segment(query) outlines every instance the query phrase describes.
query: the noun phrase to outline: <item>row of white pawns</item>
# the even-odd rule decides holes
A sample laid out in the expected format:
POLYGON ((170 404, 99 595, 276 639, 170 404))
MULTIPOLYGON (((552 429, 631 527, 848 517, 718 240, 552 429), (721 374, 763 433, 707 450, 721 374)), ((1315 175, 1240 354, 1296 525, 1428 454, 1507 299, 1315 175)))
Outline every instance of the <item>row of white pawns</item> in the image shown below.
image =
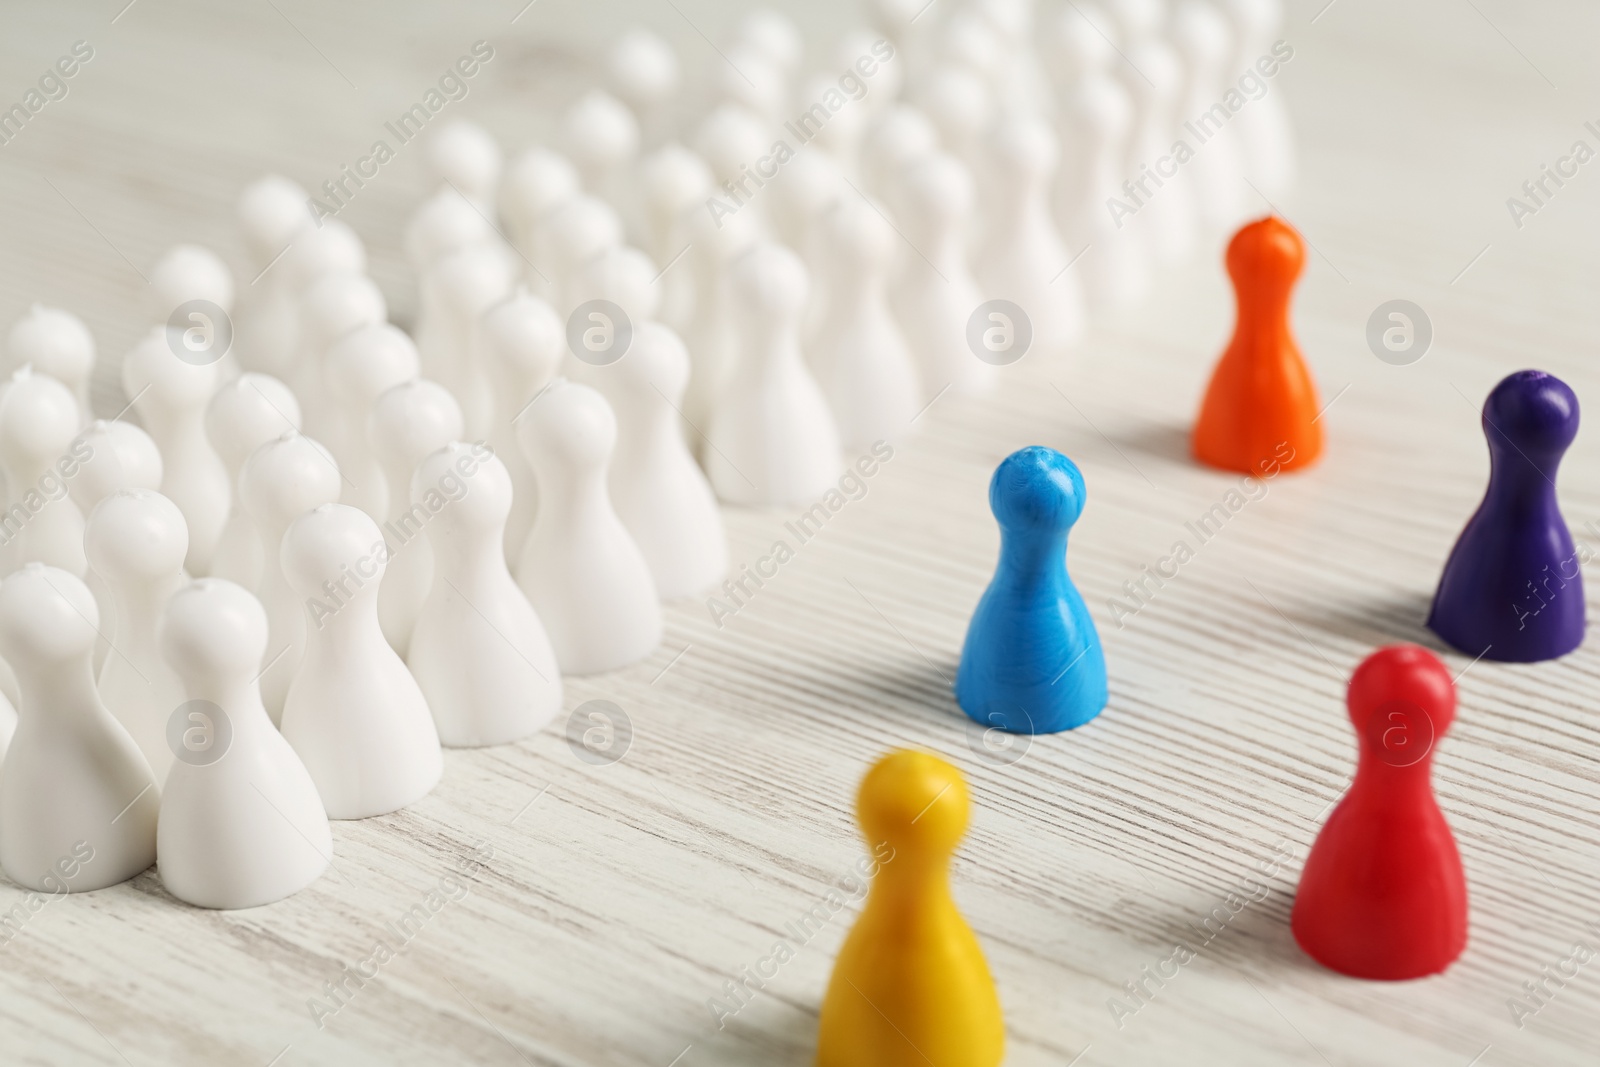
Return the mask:
POLYGON ((156 859, 173 894, 203 907, 245 907, 276 900, 313 882, 332 857, 328 821, 393 812, 428 793, 442 774, 441 747, 508 743, 543 727, 561 707, 561 675, 611 671, 647 657, 661 642, 661 601, 701 594, 725 580, 729 555, 717 503, 813 505, 837 484, 849 449, 868 465, 940 394, 983 389, 1001 362, 968 341, 969 318, 987 296, 1020 308, 1037 349, 1061 350, 1083 333, 1086 305, 1137 301, 1153 263, 1172 262, 1242 217, 1244 184, 1277 192, 1290 171, 1287 125, 1276 96, 1256 98, 1178 181, 1143 188, 1135 225, 1116 226, 1103 202, 1173 138, 1178 117, 1225 94, 1232 68, 1268 52, 1278 9, 1268 0, 1069 6, 1035 42, 1030 4, 989 0, 919 26, 911 11, 880 4, 881 30, 849 34, 839 50, 842 68, 792 93, 801 37, 782 16, 760 11, 743 21, 688 149, 672 138, 679 61, 667 44, 642 29, 625 34, 604 59, 610 88, 587 91, 560 117, 561 149, 532 147, 502 171, 500 148, 482 128, 457 120, 430 132, 424 158, 436 187, 405 232, 422 293, 414 338, 390 323, 359 237, 325 210, 350 186, 310 193, 275 175, 247 187, 238 214, 259 280, 235 312, 233 275, 211 251, 179 245, 151 271, 149 305, 159 325, 122 362, 122 384, 142 424, 87 419, 94 339, 73 314, 35 306, 11 331, 6 355, 16 372, 0 393, 0 456, 9 508, 0 523, 0 651, 14 671, 0 686, 22 715, 0 702, 0 868, 36 891, 97 888, 132 877, 156 859))

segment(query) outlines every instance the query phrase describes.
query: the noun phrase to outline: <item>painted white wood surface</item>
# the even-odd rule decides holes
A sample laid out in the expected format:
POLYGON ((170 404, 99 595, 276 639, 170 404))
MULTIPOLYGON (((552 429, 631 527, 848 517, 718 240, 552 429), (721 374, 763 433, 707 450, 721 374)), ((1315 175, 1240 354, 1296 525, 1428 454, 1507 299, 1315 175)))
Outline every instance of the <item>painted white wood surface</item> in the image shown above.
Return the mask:
MULTIPOLYGON (((335 871, 289 902, 225 915, 181 906, 150 872, 119 888, 50 902, 0 949, 0 1059, 8 1063, 806 1065, 818 1006, 852 903, 719 1032, 706 1004, 846 875, 861 851, 849 810, 858 777, 888 747, 920 744, 956 760, 973 784, 974 828, 956 863, 957 897, 985 945, 1008 1016, 1011 1065, 1490 1065, 1592 1063, 1600 1052, 1600 961, 1592 962, 1519 1030, 1506 1004, 1600 923, 1600 650, 1529 668, 1445 658, 1462 675, 1459 719, 1437 754, 1438 791, 1458 836, 1473 894, 1470 947, 1446 976, 1393 987, 1322 972, 1297 951, 1286 928, 1294 881, 1323 813, 1345 785, 1355 751, 1341 700, 1348 671, 1378 643, 1430 639, 1420 625, 1442 559, 1481 492, 1487 467, 1476 408, 1496 379, 1524 365, 1554 371, 1595 400, 1597 179, 1586 168, 1518 231, 1504 200, 1585 132, 1600 95, 1588 57, 1600 18, 1581 4, 1424 3, 1388 13, 1363 0, 1293 4, 1285 34, 1298 53, 1281 77, 1302 137, 1302 180, 1282 207, 1316 247, 1296 303, 1299 335, 1330 405, 1328 457, 1310 473, 1276 479, 1121 629, 1107 603, 1233 483, 1185 459, 1185 428, 1232 316, 1219 250, 1162 279, 1146 309, 1105 321, 1069 361, 1023 360, 984 402, 938 401, 855 500, 719 629, 701 604, 674 605, 659 654, 611 677, 571 681, 567 705, 609 699, 630 716, 635 736, 622 761, 600 767, 577 760, 557 727, 514 747, 447 754, 445 780, 425 802, 391 817, 335 825, 335 871), (1061 447, 1085 469, 1091 500, 1071 544, 1071 568, 1102 628, 1111 670, 1112 705, 1091 727, 1035 741, 1014 764, 979 758, 948 691, 967 616, 990 574, 998 541, 984 493, 994 463, 1027 442, 1061 447), (1269 860, 1279 843, 1292 852, 1269 888, 1119 1029, 1106 1004, 1269 860), (320 1030, 307 1006, 482 843, 494 854, 320 1030), (1409 368, 1380 364, 1361 339, 1371 309, 1397 295, 1424 305, 1437 331, 1432 352, 1409 368)), ((641 14, 676 40, 695 74, 721 61, 708 46, 738 12, 713 3, 480 5, 460 11, 369 5, 171 3, 114 3, 0 13, 0 98, 8 103, 78 38, 93 41, 97 56, 0 156, 0 317, 9 322, 34 298, 85 314, 103 347, 97 409, 119 410, 114 362, 140 332, 140 272, 178 240, 210 242, 243 266, 230 212, 242 182, 271 167, 313 186, 352 159, 474 39, 493 40, 498 54, 459 107, 520 148, 545 129, 538 102, 571 96, 572 44, 600 40, 641 14)), ((375 275, 403 315, 415 294, 398 251, 401 220, 422 193, 413 157, 402 157, 345 214, 372 247, 375 275)), ((1586 428, 1567 457, 1560 492, 1577 536, 1600 548, 1600 437, 1586 428)), ((737 561, 754 563, 794 514, 728 511, 737 561)), ((851 16, 822 4, 794 10, 816 32, 851 16)), ((0 911, 24 899, 4 883, 0 911)))

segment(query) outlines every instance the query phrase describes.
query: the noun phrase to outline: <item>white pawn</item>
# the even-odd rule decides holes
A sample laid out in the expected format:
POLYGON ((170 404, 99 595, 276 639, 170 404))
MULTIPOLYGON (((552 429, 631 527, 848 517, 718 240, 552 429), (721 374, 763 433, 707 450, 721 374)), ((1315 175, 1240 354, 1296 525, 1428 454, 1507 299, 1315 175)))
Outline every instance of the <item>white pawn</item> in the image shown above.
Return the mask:
POLYGON ((766 210, 759 192, 767 179, 754 170, 761 158, 768 156, 773 144, 773 133, 770 121, 743 104, 724 102, 712 110, 696 129, 693 146, 710 168, 716 187, 712 192, 722 212, 732 210, 739 215, 748 216, 755 229, 764 233, 766 228, 766 210))
POLYGON ((11 373, 25 365, 31 365, 34 371, 48 375, 63 383, 76 397, 80 410, 80 426, 92 419, 89 392, 90 381, 96 357, 96 347, 91 333, 82 320, 69 312, 33 304, 28 312, 14 324, 8 336, 6 372, 11 373))
POLYGON ((328 442, 345 480, 343 502, 360 508, 376 519, 387 518, 389 490, 384 474, 367 437, 367 424, 374 402, 393 386, 418 378, 420 371, 419 355, 410 337, 396 326, 386 323, 363 326, 332 345, 325 359, 323 373, 331 415, 328 442))
POLYGON ((614 407, 618 423, 617 445, 610 475, 610 489, 615 508, 648 563, 662 600, 691 597, 720 582, 728 568, 728 542, 712 489, 683 440, 676 408, 680 406, 690 373, 689 355, 678 335, 660 322, 638 322, 629 349, 615 365, 606 369, 606 392, 614 407))
POLYGON ((490 310, 483 319, 482 329, 486 360, 499 402, 489 442, 506 467, 513 486, 512 504, 505 527, 504 546, 508 558, 513 558, 525 542, 536 512, 538 491, 531 468, 516 442, 516 422, 522 417, 528 404, 559 373, 566 340, 561 322, 547 303, 522 289, 510 299, 490 310))
POLYGON ((15 666, 21 692, 18 724, 0 771, 0 867, 18 886, 56 893, 64 882, 71 891, 88 891, 120 883, 148 869, 155 860, 160 790, 138 745, 102 703, 92 676, 91 659, 99 619, 93 597, 77 577, 56 568, 32 562, 0 583, 0 656, 15 666))
POLYGON ((472 201, 475 206, 486 214, 493 213, 502 166, 502 154, 498 143, 485 129, 473 122, 457 119, 448 122, 430 134, 425 143, 423 160, 430 184, 449 186, 472 201))
POLYGON ((833 156, 825 152, 802 151, 788 163, 771 185, 772 209, 770 213, 776 231, 783 243, 800 253, 811 269, 819 266, 812 258, 819 254, 819 225, 823 217, 842 197, 848 188, 842 167, 833 156))
POLYGON ((231 488, 227 469, 206 436, 204 423, 206 406, 221 383, 218 365, 214 362, 198 365, 177 357, 169 346, 167 333, 160 328, 152 330, 123 360, 121 372, 123 388, 138 411, 145 428, 161 450, 164 468, 161 492, 182 511, 190 536, 185 567, 193 577, 206 575, 230 508, 231 488))
POLYGON ((326 503, 294 520, 282 541, 281 566, 296 594, 310 605, 306 649, 284 704, 280 729, 309 770, 331 819, 361 819, 389 813, 422 799, 439 781, 443 767, 439 737, 424 696, 402 660, 385 641, 377 617, 377 595, 388 553, 378 527, 363 511, 343 505, 326 503))
POLYGON ((518 427, 519 441, 534 470, 540 489, 540 506, 517 568, 518 582, 548 630, 563 674, 587 675, 618 669, 651 655, 662 639, 662 617, 658 593, 647 563, 614 510, 607 489, 607 468, 617 440, 616 418, 602 394, 586 386, 557 379, 537 398, 518 427))
POLYGON ((1086 248, 1083 271, 1086 295, 1093 305, 1117 309, 1137 305, 1149 287, 1149 272, 1142 235, 1126 211, 1113 205, 1127 205, 1122 169, 1133 124, 1133 103, 1122 83, 1105 73, 1092 73, 1071 90, 1063 104, 1061 123, 1064 142, 1085 145, 1086 152, 1079 165, 1084 171, 1075 181, 1060 182, 1057 214, 1070 247, 1086 248))
POLYGON ((327 351, 338 340, 362 327, 387 321, 387 305, 382 293, 368 276, 353 273, 329 275, 315 282, 303 295, 300 302, 299 358, 288 382, 301 402, 303 425, 307 433, 319 439, 331 436, 337 416, 323 391, 323 372, 327 351))
MULTIPOLYGON (((1287 192, 1294 179, 1295 167, 1294 138, 1289 114, 1282 95, 1267 82, 1268 88, 1263 96, 1244 105, 1236 116, 1245 173, 1258 187, 1264 196, 1275 200, 1287 192)), ((1281 62, 1292 50, 1280 51, 1288 46, 1274 40, 1282 23, 1282 7, 1279 0, 1225 0, 1224 8, 1232 23, 1237 47, 1232 62, 1223 72, 1223 80, 1236 84, 1247 69, 1261 74, 1258 64, 1263 56, 1271 56, 1281 62)))
POLYGON ((341 479, 334 459, 321 443, 292 430, 257 449, 246 461, 238 477, 239 497, 257 532, 264 551, 261 582, 257 592, 268 613, 270 639, 260 684, 264 703, 275 724, 280 720, 286 693, 304 652, 307 610, 286 579, 274 546, 279 546, 289 525, 299 516, 320 505, 339 500, 341 479))
POLYGON ((564 320, 575 307, 572 281, 577 269, 608 249, 619 246, 623 241, 623 227, 617 212, 604 201, 581 193, 550 214, 542 224, 536 240, 548 259, 540 267, 541 271, 554 280, 560 294, 553 305, 564 320))
POLYGON ((712 182, 710 169, 697 154, 677 143, 669 143, 642 160, 640 175, 641 215, 645 247, 662 273, 662 320, 677 330, 686 330, 694 313, 695 292, 692 267, 678 262, 689 252, 690 238, 685 221, 687 211, 704 204, 711 194, 712 182))
POLYGON ((244 463, 258 448, 289 431, 301 429, 301 409, 291 389, 275 377, 249 371, 216 391, 207 407, 205 418, 206 436, 226 466, 229 484, 234 489, 229 514, 213 556, 210 573, 256 591, 260 585, 265 551, 258 534, 238 495, 238 479, 244 463))
POLYGON ((446 378, 451 359, 448 334, 440 320, 439 297, 432 283, 435 264, 461 249, 495 242, 497 238, 486 218, 460 194, 445 187, 425 201, 409 222, 405 236, 406 255, 419 280, 418 309, 412 332, 426 374, 446 378))
POLYGON ((746 210, 718 219, 699 204, 688 211, 685 225, 692 242, 688 260, 693 272, 696 297, 693 316, 685 336, 693 366, 683 409, 685 420, 695 431, 695 442, 706 432, 727 382, 738 361, 739 351, 731 290, 733 265, 758 240, 758 227, 754 216, 746 210))
POLYGON ((409 488, 416 467, 426 456, 463 436, 462 410, 448 390, 434 381, 419 379, 392 387, 374 403, 368 422, 368 439, 385 473, 389 511, 383 527, 391 555, 379 595, 378 610, 382 631, 393 648, 403 657, 407 652, 411 635, 433 580, 432 548, 421 532, 429 517, 425 509, 418 510, 410 501, 409 488))
POLYGON ((315 785, 294 749, 271 724, 255 681, 268 643, 268 621, 260 602, 241 586, 221 579, 201 579, 172 596, 160 624, 159 645, 168 665, 182 677, 186 698, 177 724, 174 762, 163 786, 157 833, 158 869, 165 887, 177 898, 200 908, 237 909, 261 906, 287 897, 312 884, 331 863, 332 841, 328 818, 315 785))
MULTIPOLYGON (((83 515, 90 515, 101 500, 121 489, 140 489, 158 491, 162 480, 163 466, 159 451, 152 439, 140 427, 121 421, 95 420, 74 439, 74 448, 86 454, 74 477, 68 480, 69 492, 83 515)), ((84 579, 95 598, 101 620, 113 620, 116 610, 109 590, 94 569, 87 569, 84 579)), ((94 665, 97 676, 111 647, 103 630, 96 643, 94 665)))
POLYGON ((983 300, 966 259, 966 243, 976 194, 970 172, 956 157, 940 152, 914 162, 900 178, 898 198, 908 239, 922 254, 906 256, 891 293, 892 304, 912 352, 919 358, 924 403, 931 402, 946 386, 961 392, 977 392, 994 383, 994 367, 975 357, 965 334, 969 318, 983 300))
POLYGON ((807 502, 823 494, 836 480, 843 463, 838 431, 824 395, 804 362, 799 339, 799 320, 806 301, 808 278, 799 257, 780 245, 762 243, 740 258, 732 273, 732 291, 743 357, 719 398, 709 429, 705 460, 711 483, 721 499, 734 503, 766 506, 807 502))
POLYGON ((466 426, 466 436, 474 440, 485 439, 493 427, 495 402, 480 335, 482 316, 488 309, 505 300, 515 288, 517 273, 513 258, 502 245, 477 246, 459 251, 434 265, 430 284, 438 297, 440 335, 446 342, 450 358, 443 381, 461 404, 466 426))
POLYGON ((83 515, 66 488, 79 463, 89 458, 78 438, 81 414, 77 400, 63 383, 23 366, 0 389, 0 459, 10 500, 0 520, 0 561, 6 574, 28 561, 43 562, 81 576, 86 566, 82 548, 83 515))
POLYGON ((1055 135, 1044 120, 1030 116, 1016 116, 1001 123, 991 137, 992 187, 997 198, 994 224, 977 261, 977 275, 985 297, 1015 302, 1030 319, 1032 334, 1031 348, 1049 356, 1079 341, 1085 329, 1085 315, 1078 275, 1067 269, 1072 260, 1055 227, 1047 199, 1059 153, 1055 135))
POLYGON ((407 662, 426 699, 443 744, 457 748, 508 743, 541 729, 560 710, 562 689, 560 671, 543 625, 507 567, 503 543, 504 523, 512 502, 512 485, 503 463, 485 447, 455 442, 427 457, 417 468, 412 487, 413 502, 422 506, 445 485, 462 485, 459 497, 447 500, 425 530, 434 556, 434 580, 409 645, 407 662))
MULTIPOLYGON (((853 101, 840 106, 828 121, 813 133, 806 146, 822 149, 853 181, 857 174, 863 135, 872 116, 871 109, 853 101)), ((808 78, 801 91, 800 99, 809 107, 821 102, 825 108, 828 102, 842 95, 838 85, 839 73, 819 73, 808 78)), ((808 153, 801 152, 787 167, 808 153)))
POLYGON ((811 363, 831 408, 842 443, 851 450, 869 447, 874 441, 898 439, 922 407, 922 391, 907 343, 890 310, 887 297, 887 281, 896 235, 880 213, 857 196, 840 201, 823 219, 822 231, 829 283, 826 318, 810 349, 811 363))
POLYGON ((538 273, 545 258, 536 246, 535 239, 539 224, 548 214, 582 191, 577 169, 563 156, 546 148, 533 147, 513 160, 500 186, 499 207, 513 244, 526 260, 529 268, 528 285, 546 300, 554 295, 554 281, 538 273))
POLYGON ((14 707, 9 697, 0 692, 0 766, 2 768, 6 752, 14 735, 17 723, 17 715, 14 707))
POLYGON ((982 75, 962 64, 947 63, 938 67, 925 78, 919 96, 925 111, 938 127, 942 143, 971 167, 981 167, 984 159, 984 133, 993 126, 997 109, 994 90, 982 75))
POLYGON ((165 324, 181 305, 194 300, 205 300, 219 307, 226 313, 231 312, 235 289, 231 273, 220 257, 209 249, 195 245, 177 245, 163 254, 151 271, 146 292, 147 313, 154 322, 165 324))
POLYGON ((281 289, 273 305, 274 330, 279 347, 256 350, 251 356, 253 368, 290 382, 301 359, 301 298, 320 280, 328 276, 365 273, 367 263, 365 247, 352 229, 339 219, 323 219, 321 225, 299 230, 279 261, 262 280, 273 279, 281 289))
POLYGON ((170 596, 188 582, 181 568, 188 539, 183 517, 175 505, 159 493, 143 489, 121 489, 100 501, 86 523, 84 545, 91 567, 109 593, 115 615, 104 626, 111 649, 98 675, 101 699, 140 746, 158 783, 163 782, 174 755, 167 742, 167 723, 183 699, 181 682, 160 656, 155 629, 170 596))
POLYGON ((250 255, 252 283, 243 289, 235 319, 239 361, 248 369, 261 371, 282 369, 292 357, 294 314, 280 260, 288 255, 289 246, 314 226, 307 192, 301 185, 279 175, 265 175, 244 187, 237 204, 237 218, 250 255))
POLYGON ((656 317, 660 302, 654 262, 644 253, 633 247, 619 246, 607 250, 588 262, 574 274, 570 287, 575 310, 593 301, 604 300, 620 308, 627 321, 615 323, 607 308, 589 309, 581 323, 569 323, 569 329, 578 329, 578 346, 569 346, 564 375, 605 391, 603 367, 618 358, 619 346, 624 340, 618 333, 626 328, 630 336, 645 321, 656 317))
POLYGON ((892 202, 894 179, 914 160, 932 153, 940 147, 938 129, 925 113, 907 104, 895 104, 886 110, 870 127, 862 145, 861 168, 867 191, 892 202))
POLYGON ((586 188, 603 197, 626 219, 635 213, 636 195, 629 179, 633 162, 639 152, 641 136, 638 121, 633 112, 617 98, 601 90, 592 90, 577 100, 561 118, 561 138, 567 155, 579 169, 586 188))
POLYGON ((1243 219, 1247 209, 1247 193, 1236 131, 1231 126, 1232 114, 1221 101, 1224 88, 1225 66, 1233 56, 1232 30, 1226 18, 1206 0, 1186 0, 1175 13, 1171 35, 1184 60, 1186 76, 1177 117, 1182 124, 1176 134, 1195 148, 1195 156, 1187 165, 1188 174, 1179 179, 1190 184, 1200 221, 1212 235, 1230 233, 1243 219))
POLYGON ((738 42, 725 53, 727 61, 716 67, 713 76, 713 93, 720 97, 750 111, 774 128, 783 120, 788 107, 788 75, 765 52, 754 44, 738 42))
POLYGON ((671 45, 649 29, 639 26, 626 30, 608 52, 605 63, 607 82, 612 91, 632 108, 641 125, 646 143, 654 144, 661 140, 670 123, 671 109, 681 85, 681 65, 671 45))
POLYGON ((1162 40, 1151 38, 1134 45, 1128 58, 1143 74, 1128 75, 1124 80, 1137 102, 1138 117, 1127 168, 1131 181, 1141 195, 1132 198, 1137 211, 1136 225, 1157 264, 1170 265, 1185 261, 1194 251, 1196 218, 1191 181, 1173 151, 1177 135, 1176 111, 1183 89, 1182 66, 1174 48, 1162 40))
POLYGON ((787 77, 792 77, 797 73, 804 54, 804 37, 794 21, 779 11, 764 8, 751 11, 741 20, 738 30, 738 42, 755 47, 787 77))

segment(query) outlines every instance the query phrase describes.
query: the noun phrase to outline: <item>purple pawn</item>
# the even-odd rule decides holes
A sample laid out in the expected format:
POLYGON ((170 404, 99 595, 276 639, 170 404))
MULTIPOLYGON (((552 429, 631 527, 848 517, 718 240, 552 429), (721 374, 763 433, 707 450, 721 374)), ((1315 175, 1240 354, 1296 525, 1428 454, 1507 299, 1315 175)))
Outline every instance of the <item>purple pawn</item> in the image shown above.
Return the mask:
POLYGON ((1484 499, 1464 529, 1446 562, 1428 620, 1429 628, 1460 652, 1497 661, 1530 662, 1556 658, 1579 647, 1585 631, 1585 602, 1579 556, 1558 505, 1555 484, 1559 463, 1579 428, 1579 406, 1575 394, 1564 382, 1545 372, 1524 369, 1503 379, 1486 399, 1482 420, 1491 458, 1490 480, 1484 499))

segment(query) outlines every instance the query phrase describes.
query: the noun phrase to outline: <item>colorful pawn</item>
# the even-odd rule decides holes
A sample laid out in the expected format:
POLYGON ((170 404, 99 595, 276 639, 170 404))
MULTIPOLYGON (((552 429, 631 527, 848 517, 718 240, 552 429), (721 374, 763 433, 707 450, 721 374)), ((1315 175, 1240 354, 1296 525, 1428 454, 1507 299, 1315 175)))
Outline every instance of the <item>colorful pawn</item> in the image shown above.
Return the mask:
POLYGON ((1381 980, 1405 980, 1441 972, 1464 951, 1468 928, 1467 886, 1455 840, 1435 798, 1431 782, 1431 751, 1453 722, 1456 698, 1450 673, 1433 654, 1415 645, 1396 645, 1380 649, 1361 664, 1350 680, 1346 704, 1359 741, 1359 761, 1352 785, 1320 831, 1304 865, 1290 923, 1298 945, 1325 967, 1353 977, 1381 980))
POLYGON ((879 867, 860 917, 840 950, 820 1014, 817 1067, 924 1067, 934 1055, 941 1067, 997 1067, 1003 1059, 1005 1026, 996 990, 978 940, 954 903, 949 886, 948 862, 968 826, 970 803, 966 784, 957 768, 929 753, 903 750, 886 755, 865 776, 857 800, 858 821, 879 867))
POLYGON ((1489 445, 1491 467, 1487 492, 1446 561, 1428 620, 1428 627, 1455 648, 1471 656, 1506 662, 1532 662, 1556 658, 1577 649, 1585 634, 1585 601, 1579 552, 1559 508, 1555 484, 1558 465, 1579 428, 1579 404, 1572 390, 1562 381, 1541 371, 1523 370, 1502 379, 1485 402, 1481 424, 1489 445))
POLYGON ((1213 372, 1192 437, 1192 452, 1203 464, 1256 475, 1276 461, 1284 471, 1309 466, 1320 456, 1323 444, 1316 387, 1292 334, 1289 311, 1293 288, 1305 262, 1304 242, 1297 232, 1281 219, 1270 216, 1242 226, 1230 243, 1225 261, 1236 292, 1236 323, 1233 337, 1213 372))
POLYGON ((1066 571, 1067 534, 1082 512, 1086 491, 1081 473, 1067 457, 1052 449, 1034 446, 1017 451, 999 465, 990 483, 989 503, 1001 529, 1001 550, 996 574, 974 612, 965 640, 955 686, 957 701, 970 718, 987 726, 1023 734, 1052 733, 1079 727, 1099 714, 1109 699, 1103 650, 1093 619, 1066 571))

